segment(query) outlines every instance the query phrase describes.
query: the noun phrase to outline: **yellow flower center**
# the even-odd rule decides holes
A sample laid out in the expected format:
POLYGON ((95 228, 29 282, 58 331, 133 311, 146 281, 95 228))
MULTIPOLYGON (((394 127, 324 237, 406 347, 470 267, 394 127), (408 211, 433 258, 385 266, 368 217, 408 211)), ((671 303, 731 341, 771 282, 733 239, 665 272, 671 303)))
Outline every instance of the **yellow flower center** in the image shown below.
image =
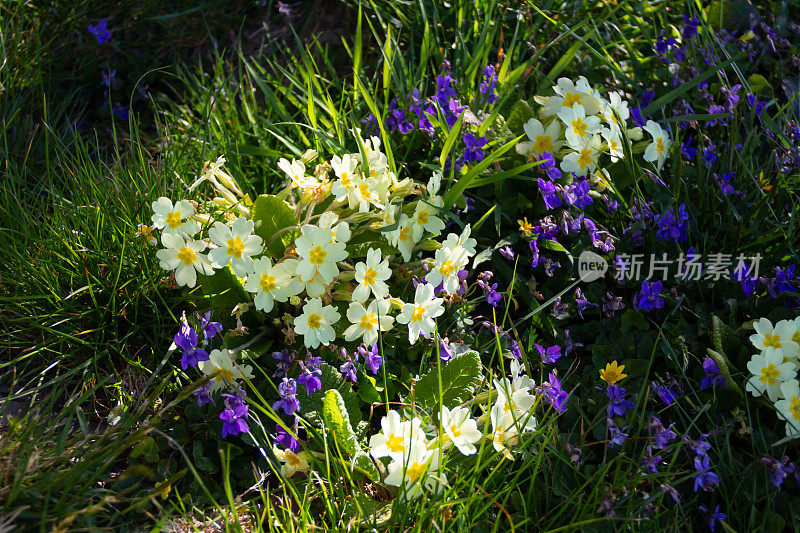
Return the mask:
POLYGON ((780 335, 775 335, 767 333, 764 336, 763 344, 765 348, 769 347, 778 348, 782 347, 781 339, 780 335))
POLYGON ((426 463, 420 464, 415 462, 415 463, 407 468, 406 472, 406 476, 413 481, 417 481, 425 471, 427 467, 426 463))
POLYGON ((376 315, 372 314, 366 314, 361 317, 359 325, 361 329, 368 330, 372 330, 378 321, 376 315))
POLYGON ((352 183, 349 177, 347 172, 342 172, 341 177, 341 182, 343 186, 348 188, 352 186, 352 183))
POLYGON ((792 335, 791 340, 798 344, 800 344, 800 331, 797 331, 792 335))
POLYGON ((453 437, 458 437, 462 435, 462 433, 460 432, 455 424, 452 424, 450 428, 453 437))
POLYGON ((313 329, 318 329, 321 327, 321 323, 322 317, 315 313, 313 313, 308 316, 307 322, 308 326, 313 329))
POLYGON ((658 137, 656 140, 656 149, 658 154, 660 155, 664 152, 665 148, 665 146, 664 141, 662 137, 658 137))
POLYGON ((763 367, 761 370, 761 376, 760 381, 763 383, 767 383, 770 385, 775 385, 776 381, 780 374, 780 371, 776 368, 774 364, 770 363, 767 367, 763 367))
POLYGON ((795 396, 791 398, 791 404, 789 408, 790 413, 791 413, 794 420, 800 420, 800 397, 795 396))
POLYGON ((267 274, 263 274, 259 283, 260 286, 264 292, 268 292, 276 288, 275 277, 267 274))
POLYGON ((612 137, 608 142, 609 150, 612 151, 617 151, 619 144, 612 137))
POLYGON ((364 275, 364 284, 368 286, 372 285, 376 282, 375 281, 377 275, 377 272, 372 268, 368 268, 364 275))
POLYGON ((409 239, 410 238, 411 228, 407 226, 404 226, 400 231, 399 236, 399 240, 401 241, 405 241, 409 239))
POLYGON ((369 189, 369 184, 365 183, 361 183, 359 186, 359 190, 362 197, 362 198, 367 199, 371 198, 371 193, 369 189))
POLYGON ((311 264, 318 266, 323 264, 327 253, 323 250, 321 246, 318 246, 310 250, 309 255, 309 260, 311 264))
POLYGON ((534 151, 538 153, 549 152, 553 152, 554 148, 551 137, 547 135, 537 135, 534 144, 534 151))
POLYGON ((584 138, 588 126, 580 117, 572 121, 571 125, 576 134, 584 138))
POLYGON ((451 275, 456 266, 449 260, 445 260, 439 268, 439 271, 443 277, 447 277, 451 275))
POLYGON ((567 93, 562 103, 562 107, 573 107, 574 104, 581 102, 581 95, 578 93, 567 93))
POLYGON ((176 258, 183 261, 186 266, 193 264, 196 260, 196 255, 194 251, 189 248, 184 246, 180 248, 176 258))
POLYGON ((174 230, 181 225, 181 217, 180 212, 171 212, 166 215, 166 221, 170 229, 174 230))
POLYGON ((580 150, 580 155, 578 159, 578 162, 581 168, 584 169, 592 162, 591 151, 592 150, 584 148, 580 150))
POLYGON ((235 239, 229 240, 228 239, 226 243, 228 247, 227 254, 233 256, 237 258, 241 258, 243 253, 245 249, 245 246, 240 237, 237 236, 235 239))
POLYGON ((231 383, 234 378, 234 374, 232 370, 225 368, 218 368, 216 371, 216 375, 215 380, 219 382, 225 381, 231 383))
POLYGON ((386 445, 389 450, 396 453, 404 450, 403 444, 403 440, 401 436, 398 436, 392 433, 389 436, 386 441, 386 445))
POLYGON ((422 320, 425 312, 425 307, 423 306, 417 306, 414 310, 411 317, 414 322, 418 322, 422 320))
POLYGON ((417 223, 421 226, 423 226, 429 222, 429 215, 427 211, 422 210, 417 212, 417 223))

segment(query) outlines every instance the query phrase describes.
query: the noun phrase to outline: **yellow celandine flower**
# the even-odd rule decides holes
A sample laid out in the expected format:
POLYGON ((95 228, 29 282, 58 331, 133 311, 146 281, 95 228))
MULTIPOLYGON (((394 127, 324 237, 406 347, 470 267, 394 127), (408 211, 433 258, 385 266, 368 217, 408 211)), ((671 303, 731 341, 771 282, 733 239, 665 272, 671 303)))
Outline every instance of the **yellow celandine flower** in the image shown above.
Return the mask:
POLYGON ((533 224, 528 221, 526 216, 524 219, 520 220, 517 221, 519 225, 520 229, 521 232, 527 235, 531 233, 533 233, 532 232, 534 228, 533 224))
POLYGON ((624 371, 625 365, 618 365, 616 359, 610 363, 607 364, 605 368, 600 370, 600 378, 610 384, 615 384, 628 376, 622 372, 624 371))

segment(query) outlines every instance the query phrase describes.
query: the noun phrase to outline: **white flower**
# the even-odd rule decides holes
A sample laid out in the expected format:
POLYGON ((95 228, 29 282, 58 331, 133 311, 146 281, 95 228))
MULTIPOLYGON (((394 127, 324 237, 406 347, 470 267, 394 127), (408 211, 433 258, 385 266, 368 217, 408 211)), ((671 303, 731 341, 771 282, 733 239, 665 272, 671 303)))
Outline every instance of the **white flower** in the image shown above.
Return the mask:
POLYGON ((643 156, 644 160, 650 162, 655 161, 658 169, 660 170, 667 157, 669 149, 671 145, 671 141, 667 133, 663 130, 659 124, 649 119, 644 128, 653 138, 653 142, 647 147, 643 156))
POLYGON ((614 125, 621 130, 630 116, 630 112, 628 106, 628 102, 622 99, 618 93, 609 93, 609 101, 602 101, 602 112, 605 119, 609 125, 614 125), (619 120, 615 115, 615 111, 619 118, 619 120))
POLYGON ((384 208, 379 212, 377 214, 380 220, 379 222, 375 224, 375 227, 385 227, 393 225, 395 222, 395 214, 397 210, 397 206, 390 204, 386 204, 384 208))
POLYGON ((474 444, 479 441, 483 436, 480 430, 478 430, 476 421, 470 415, 469 409, 465 407, 456 407, 452 411, 443 405, 441 413, 441 419, 442 427, 448 437, 463 455, 470 455, 476 453, 477 450, 474 444))
POLYGON ((412 224, 407 215, 402 213, 398 221, 398 227, 393 231, 388 234, 389 242, 399 250, 405 262, 410 261, 412 251, 416 241, 412 224))
POLYGON ((600 118, 593 116, 587 116, 584 108, 581 104, 577 104, 572 107, 562 109, 558 114, 558 118, 562 120, 566 126, 565 135, 568 144, 574 149, 580 147, 586 139, 599 132, 601 128, 600 118))
POLYGON ((370 205, 373 205, 380 209, 383 208, 382 198, 386 196, 382 193, 380 183, 374 178, 362 175, 356 176, 356 184, 348 196, 349 206, 354 209, 357 207, 360 212, 366 212, 370 210, 370 205))
POLYGON ((556 114, 564 108, 571 108, 575 105, 578 104, 583 106, 587 114, 592 115, 596 114, 600 108, 600 100, 596 92, 590 86, 585 77, 579 76, 577 84, 567 78, 558 78, 557 85, 552 88, 557 95, 546 99, 542 113, 546 116, 551 116, 556 114))
POLYGON ((344 339, 349 342, 361 337, 366 345, 370 346, 376 342, 378 338, 378 331, 385 332, 391 329, 395 318, 388 315, 390 304, 389 299, 382 299, 380 300, 374 300, 365 308, 363 304, 359 302, 351 302, 347 312, 347 318, 353 324, 344 331, 344 339))
POLYGON ((610 176, 609 172, 605 169, 597 169, 590 175, 589 180, 590 184, 599 192, 603 192, 611 187, 610 182, 610 176))
POLYGON ((200 229, 198 223, 184 220, 195 214, 194 208, 188 200, 181 200, 174 205, 170 199, 165 197, 161 197, 152 203, 152 208, 154 212, 151 218, 153 227, 163 230, 164 233, 182 233, 188 235, 193 235, 200 229))
POLYGON ((442 173, 438 171, 434 171, 429 179, 427 186, 427 190, 430 197, 437 197, 441 185, 442 177, 442 173))
POLYGON ((345 154, 341 159, 338 155, 333 156, 330 163, 335 175, 340 179, 333 184, 331 191, 338 201, 344 201, 350 192, 356 185, 356 176, 355 171, 358 165, 358 160, 349 154, 345 154))
POLYGON ((620 131, 617 127, 612 125, 612 128, 603 128, 600 133, 606 142, 612 163, 615 163, 624 157, 624 153, 620 131))
POLYGON ((781 392, 784 399, 780 400, 775 403, 775 407, 778 412, 779 417, 787 422, 786 427, 786 432, 787 436, 800 436, 800 383, 795 379, 782 383, 781 388, 781 392))
POLYGON ((460 268, 464 266, 468 261, 466 252, 462 247, 451 248, 443 247, 435 251, 435 265, 426 276, 425 279, 432 287, 437 287, 441 282, 445 291, 450 294, 454 294, 458 289, 460 282, 458 275, 460 268))
POLYGON ((440 207, 444 204, 441 198, 434 196, 425 201, 421 200, 417 202, 416 208, 412 220, 412 226, 414 233, 414 239, 418 242, 422 237, 425 230, 434 235, 439 235, 441 231, 445 226, 444 222, 438 216, 438 211, 435 207, 440 207))
POLYGON ((343 221, 337 224, 338 219, 338 215, 331 211, 327 211, 321 215, 318 222, 318 226, 323 229, 331 229, 333 240, 338 242, 345 243, 351 238, 351 232, 348 223, 343 221))
POLYGON ((289 449, 282 450, 274 444, 273 447, 273 452, 278 460, 282 463, 280 472, 283 477, 290 477, 297 472, 306 472, 309 468, 309 464, 308 460, 309 456, 307 452, 301 452, 296 454, 289 449))
POLYGON ((209 355, 209 360, 205 361, 200 361, 198 365, 199 370, 205 375, 210 375, 215 377, 210 382, 210 386, 209 390, 212 392, 228 387, 239 379, 253 379, 252 367, 249 365, 235 363, 235 353, 226 349, 221 350, 215 349, 209 355))
POLYGON ((284 158, 281 158, 278 162, 278 166, 290 179, 293 187, 296 187, 302 189, 308 189, 313 188, 319 185, 319 181, 313 176, 305 176, 305 164, 300 160, 294 160, 293 158, 291 162, 284 158))
POLYGON ((453 233, 448 234, 444 242, 442 243, 443 247, 452 248, 454 249, 459 247, 463 249, 468 257, 474 256, 476 252, 476 240, 470 237, 471 232, 471 228, 470 224, 466 224, 460 235, 453 233))
POLYGON ((380 249, 370 248, 367 253, 366 262, 358 262, 355 266, 355 279, 359 284, 353 292, 352 295, 353 300, 357 302, 365 302, 371 292, 376 299, 383 299, 389 295, 389 290, 388 286, 385 282, 391 277, 391 270, 388 265, 388 260, 381 261, 381 253, 380 249))
POLYGON ((599 135, 593 135, 591 138, 583 140, 578 146, 574 147, 575 151, 568 153, 563 159, 560 164, 560 168, 565 172, 570 173, 574 173, 579 176, 583 176, 587 175, 596 168, 596 157, 601 144, 599 135))
POLYGON ((336 335, 331 325, 339 320, 340 315, 332 305, 323 306, 320 298, 311 298, 303 307, 302 314, 294 319, 294 329, 296 333, 303 335, 305 345, 310 348, 316 348, 321 344, 326 345, 333 341, 336 335))
POLYGON ((216 268, 222 268, 230 262, 234 273, 240 277, 244 277, 252 271, 253 265, 252 256, 260 254, 263 250, 261 237, 253 234, 254 222, 244 217, 239 217, 234 222, 231 228, 221 222, 217 221, 209 231, 209 238, 219 247, 209 251, 209 257, 216 268))
POLYGON ((497 399, 490 412, 490 419, 493 429, 492 439, 494 448, 506 457, 512 458, 507 445, 515 445, 518 441, 519 432, 536 430, 537 421, 532 415, 532 410, 536 398, 528 392, 535 384, 533 380, 521 374, 521 368, 517 360, 511 363, 512 379, 494 380, 494 386, 498 393, 497 399))
POLYGON ((794 321, 783 320, 778 322, 774 327, 770 321, 764 317, 753 323, 756 333, 748 338, 758 350, 762 350, 770 348, 782 349, 787 356, 792 356, 800 347, 793 339, 796 335, 800 337, 797 331, 794 321))
POLYGON ((412 344, 416 343, 420 335, 427 337, 435 331, 436 327, 434 319, 444 313, 444 309, 442 305, 443 299, 434 297, 434 286, 428 283, 424 284, 420 283, 416 288, 414 303, 404 303, 400 314, 397 318, 398 323, 408 324, 409 334, 409 342, 412 344))
POLYGON ((273 266, 271 260, 267 257, 254 259, 253 271, 245 283, 245 289, 256 294, 254 301, 256 308, 265 312, 269 312, 273 309, 275 301, 286 302, 289 297, 299 294, 304 287, 294 275, 297 259, 287 259, 273 266))
POLYGON ((212 275, 214 270, 208 258, 200 253, 206 246, 205 242, 198 240, 185 240, 182 235, 173 233, 162 233, 161 240, 164 248, 157 251, 156 255, 160 262, 161 269, 170 270, 175 270, 175 279, 179 286, 195 287, 196 283, 196 272, 206 275, 212 275))
POLYGON ((522 126, 529 140, 518 143, 515 148, 518 153, 527 157, 534 155, 539 155, 544 152, 548 152, 553 155, 560 149, 564 141, 560 139, 561 131, 560 123, 556 120, 552 120, 546 129, 540 121, 534 118, 532 118, 522 126))
POLYGON ((427 447, 427 439, 421 427, 421 420, 415 417, 410 420, 403 421, 398 411, 390 410, 381 420, 381 431, 370 438, 370 453, 374 458, 389 457, 396 460, 402 460, 408 453, 413 443, 420 442, 427 447))
POLYGON ((765 391, 771 402, 777 401, 781 394, 781 385, 785 382, 795 378, 797 373, 794 369, 794 363, 789 361, 785 362, 785 355, 782 349, 769 347, 760 354, 754 354, 747 364, 747 368, 754 375, 749 378, 745 389, 757 397, 765 393, 765 391))
POLYGON ((321 277, 320 281, 327 285, 331 283, 339 273, 337 262, 346 259, 348 254, 345 250, 345 244, 334 240, 332 230, 320 228, 313 225, 304 225, 301 229, 301 235, 295 241, 297 252, 300 258, 297 268, 297 273, 300 277, 301 282, 306 283, 310 282, 317 274, 321 277))
POLYGON ((438 449, 429 450, 423 443, 416 442, 411 447, 407 457, 392 461, 388 467, 388 474, 385 480, 386 484, 403 488, 407 498, 412 499, 420 495, 423 488, 438 494, 447 484, 447 479, 445 475, 439 472, 439 460, 440 454, 438 449))

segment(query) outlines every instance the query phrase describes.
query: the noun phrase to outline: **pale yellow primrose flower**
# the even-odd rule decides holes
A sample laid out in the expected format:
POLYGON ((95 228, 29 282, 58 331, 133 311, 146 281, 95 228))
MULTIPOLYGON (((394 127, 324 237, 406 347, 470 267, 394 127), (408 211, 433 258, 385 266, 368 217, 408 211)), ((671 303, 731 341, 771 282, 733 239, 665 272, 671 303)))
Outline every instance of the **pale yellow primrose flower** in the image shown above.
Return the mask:
POLYGON ((772 323, 767 318, 762 318, 753 323, 756 333, 748 338, 759 351, 768 348, 782 349, 787 356, 791 356, 800 349, 798 344, 794 339, 796 333, 799 338, 800 336, 795 326, 795 321, 781 320, 773 327, 772 323))
POLYGON ((308 224, 301 227, 301 234, 295 241, 296 250, 300 258, 297 268, 297 273, 300 277, 301 282, 308 283, 318 274, 325 285, 330 284, 339 273, 337 262, 346 259, 348 255, 345 249, 345 244, 334 240, 332 229, 318 227, 308 224))
POLYGON ((564 143, 560 138, 561 132, 561 127, 558 120, 552 120, 548 125, 546 129, 540 121, 535 118, 532 118, 522 126, 529 140, 518 143, 515 148, 518 153, 528 158, 538 159, 538 157, 534 157, 546 152, 553 154, 559 150, 564 143))
POLYGON ((784 399, 780 400, 775 403, 775 407, 778 412, 780 418, 787 422, 785 429, 787 436, 800 436, 800 382, 794 379, 781 384, 781 392, 784 399))
POLYGON ((436 327, 434 319, 444 313, 444 309, 442 305, 443 299, 434 297, 434 288, 431 284, 427 284, 420 283, 416 288, 414 303, 404 303, 403 307, 397 321, 402 324, 408 324, 409 336, 409 341, 412 345, 416 343, 420 335, 427 338, 435 331, 436 327))
POLYGON ((781 394, 781 385, 785 382, 795 378, 794 362, 785 362, 785 354, 783 350, 770 347, 759 354, 754 354, 747 364, 748 370, 753 374, 747 381, 746 390, 757 397, 765 393, 772 402, 778 401, 781 394))
POLYGON ((356 302, 365 302, 371 293, 377 299, 381 299, 386 298, 389 294, 389 286, 385 283, 391 276, 391 270, 388 264, 388 260, 381 260, 381 253, 380 249, 370 248, 367 253, 366 262, 358 262, 355 266, 355 281, 359 284, 352 294, 352 299, 356 302))
POLYGON ((182 200, 173 205, 172 201, 169 198, 161 197, 152 203, 152 208, 154 212, 151 218, 153 227, 158 229, 162 229, 164 233, 175 233, 189 235, 194 235, 200 228, 198 224, 192 221, 185 220, 194 214, 194 208, 188 200, 182 200))
POLYGON ((352 323, 344 332, 343 336, 346 341, 351 342, 361 337, 364 343, 369 347, 378 340, 379 331, 384 332, 390 330, 393 326, 394 318, 387 314, 390 306, 389 300, 385 299, 380 300, 373 300, 366 308, 361 302, 351 302, 347 311, 347 318, 352 323))
POLYGON ((447 484, 447 479, 444 473, 439 472, 439 462, 440 454, 438 449, 428 449, 422 442, 414 442, 411 446, 407 456, 393 461, 388 465, 388 474, 385 480, 385 484, 404 488, 403 489, 407 498, 414 499, 422 493, 423 488, 436 494, 440 493, 447 484))
POLYGON ((278 460, 282 463, 280 472, 283 477, 290 477, 298 472, 306 472, 309 468, 309 456, 307 452, 301 452, 296 454, 289 449, 282 450, 273 444, 273 452, 278 460))
POLYGON ((210 352, 209 356, 209 360, 199 362, 198 367, 201 372, 205 375, 210 375, 215 377, 210 382, 210 391, 214 392, 228 387, 239 379, 253 379, 252 366, 240 363, 235 363, 235 353, 226 349, 215 349, 210 352))
POLYGON ((483 436, 482 432, 477 427, 477 423, 470 415, 469 409, 465 407, 457 407, 452 410, 443 405, 441 413, 441 418, 442 428, 449 439, 458 449, 463 455, 473 455, 477 450, 474 444, 480 441, 483 436))
POLYGON ((576 149, 580 148, 588 138, 601 131, 601 122, 599 118, 591 115, 587 116, 584 108, 581 104, 577 104, 570 108, 565 108, 558 113, 558 117, 566 125, 565 135, 567 142, 571 148, 576 149))
POLYGON ((175 279, 179 286, 195 287, 197 278, 197 272, 206 275, 212 275, 214 270, 208 257, 200 253, 205 249, 206 243, 201 240, 186 240, 182 235, 174 233, 162 233, 161 241, 164 248, 157 251, 156 255, 160 262, 161 269, 170 270, 175 270, 175 279))
POLYGON ((381 431, 370 438, 369 446, 371 455, 375 458, 389 457, 395 460, 402 460, 409 451, 413 443, 420 442, 427 447, 427 438, 421 427, 421 420, 417 417, 404 421, 397 411, 391 410, 381 420, 381 431))
POLYGON ((261 237, 253 234, 254 222, 244 217, 238 217, 230 228, 218 220, 209 231, 209 237, 218 247, 209 252, 209 257, 215 267, 222 268, 230 262, 232 269, 237 276, 244 277, 253 271, 253 261, 252 256, 261 254, 263 250, 261 237))
POLYGON ((332 305, 323 306, 320 298, 311 298, 303 307, 302 314, 294 319, 294 329, 297 334, 303 335, 305 345, 309 348, 316 348, 321 344, 326 345, 335 340, 336 334, 331 326, 338 321, 341 316, 332 305))
POLYGON ((289 298, 298 294, 302 291, 303 285, 294 274, 297 263, 297 259, 287 259, 274 265, 268 257, 254 259, 252 272, 245 283, 245 290, 255 294, 254 303, 257 309, 268 313, 273 309, 275 301, 286 302, 289 298))
POLYGON ((646 149, 643 156, 644 160, 650 162, 656 162, 657 169, 661 169, 665 161, 672 143, 667 132, 663 130, 659 124, 649 119, 645 125, 644 130, 651 134, 653 141, 646 149))

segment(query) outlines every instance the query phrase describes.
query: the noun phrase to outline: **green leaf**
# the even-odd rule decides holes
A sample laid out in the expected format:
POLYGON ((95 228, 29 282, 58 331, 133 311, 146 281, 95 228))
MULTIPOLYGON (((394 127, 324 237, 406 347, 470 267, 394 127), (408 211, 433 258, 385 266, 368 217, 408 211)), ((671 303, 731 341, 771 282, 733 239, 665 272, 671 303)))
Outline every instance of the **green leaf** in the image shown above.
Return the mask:
POLYGON ((438 406, 440 397, 444 406, 452 408, 469 400, 472 396, 482 376, 480 358, 476 351, 471 350, 454 357, 445 365, 441 367, 441 380, 438 367, 435 367, 425 374, 414 384, 408 400, 429 408, 438 406), (439 387, 440 382, 442 387, 440 392, 439 387))
POLYGON ((323 405, 323 420, 328 431, 332 432, 340 450, 341 450, 352 456, 356 453, 358 446, 355 434, 352 428, 344 401, 340 393, 335 389, 329 389, 325 394, 323 405))
POLYGON ((366 256, 370 248, 375 248, 380 250, 383 258, 394 255, 399 255, 400 252, 388 242, 384 235, 379 231, 368 230, 351 238, 346 245, 346 250, 348 253, 348 257, 355 258, 367 257, 366 256))
POLYGON ((734 391, 741 396, 745 396, 741 389, 731 375, 728 359, 723 354, 709 348, 708 347, 707 353, 717 364, 721 373, 725 377, 728 388, 734 391))
POLYGON ((276 259, 282 257, 287 246, 293 243, 299 234, 299 230, 285 231, 275 238, 277 232, 297 224, 292 207, 283 200, 274 195, 261 194, 257 197, 252 211, 255 233, 263 239, 269 255, 276 259))
POLYGON ((511 107, 506 124, 511 132, 518 135, 522 133, 524 124, 535 115, 532 109, 527 101, 520 99, 511 107))
POLYGON ((359 450, 354 456, 351 462, 351 472, 357 469, 372 481, 376 482, 380 481, 380 475, 374 463, 367 453, 359 450))
POLYGON ((740 344, 730 327, 725 324, 722 320, 715 315, 712 315, 713 333, 713 341, 715 350, 721 354, 727 355, 736 352, 740 344))
POLYGON ((235 306, 240 303, 249 301, 252 299, 244 288, 243 281, 234 274, 229 264, 223 268, 218 270, 211 276, 198 276, 198 283, 204 296, 210 299, 215 315, 220 315, 227 316, 235 306))
POLYGON ((195 465, 200 470, 207 473, 214 473, 217 469, 216 465, 208 458, 203 455, 203 446, 201 441, 195 440, 192 447, 192 453, 195 465))

